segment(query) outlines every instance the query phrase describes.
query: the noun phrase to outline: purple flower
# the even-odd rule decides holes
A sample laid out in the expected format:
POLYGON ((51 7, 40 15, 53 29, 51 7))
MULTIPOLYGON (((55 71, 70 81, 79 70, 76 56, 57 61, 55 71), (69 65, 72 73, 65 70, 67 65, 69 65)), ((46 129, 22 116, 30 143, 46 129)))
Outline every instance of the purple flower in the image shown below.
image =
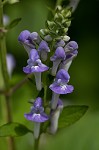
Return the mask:
POLYGON ((61 61, 65 60, 66 56, 64 49, 62 47, 58 47, 55 52, 55 53, 50 59, 52 62, 53 60, 53 66, 51 72, 52 75, 56 75, 57 70, 59 65, 61 62, 61 61))
POLYGON ((64 47, 65 45, 65 44, 64 40, 61 40, 57 41, 57 42, 55 46, 56 48, 59 47, 64 47))
POLYGON ((48 68, 48 67, 42 63, 40 59, 39 58, 38 51, 37 53, 36 49, 32 49, 30 52, 29 59, 27 61, 28 65, 25 67, 23 67, 23 71, 26 73, 31 74, 29 73, 39 72, 43 72, 49 69, 48 68))
POLYGON ((41 41, 40 45, 39 43, 38 51, 40 52, 41 58, 44 62, 45 61, 47 60, 47 53, 51 51, 50 50, 48 46, 48 43, 47 42, 43 40, 44 41, 41 41))
POLYGON ((58 128, 58 122, 61 111, 62 113, 63 107, 63 102, 59 99, 58 98, 58 102, 55 110, 52 110, 50 118, 50 123, 51 121, 50 128, 50 133, 55 134, 58 128))
POLYGON ((68 71, 69 68, 71 64, 73 59, 77 56, 78 53, 77 48, 78 50, 78 45, 75 41, 71 41, 65 46, 64 50, 65 49, 66 54, 66 58, 62 63, 61 61, 60 68, 60 69, 64 69, 68 71))
POLYGON ((13 71, 16 65, 15 59, 13 55, 11 54, 7 54, 6 58, 7 62, 7 67, 10 78, 11 76, 13 71))
POLYGON ((38 45, 41 41, 39 34, 36 32, 32 32, 29 37, 29 38, 32 42, 36 42, 38 45))
POLYGON ((66 52, 76 50, 78 49, 78 45, 75 41, 71 41, 64 47, 65 51, 66 52))
POLYGON ((32 48, 33 50, 35 47, 34 43, 29 39, 31 33, 27 30, 25 30, 21 32, 18 38, 18 41, 23 45, 26 50, 28 54, 29 56, 29 54, 32 48))
POLYGON ((39 97, 37 98, 36 99, 34 103, 34 106, 32 106, 31 111, 30 113, 24 115, 28 121, 29 120, 35 122, 44 122, 48 120, 49 118, 44 112, 43 103, 41 98, 39 97))
POLYGON ((55 79, 54 83, 53 83, 48 87, 53 91, 52 100, 52 109, 55 109, 56 108, 60 93, 61 94, 65 94, 72 93, 74 88, 73 87, 72 85, 68 85, 67 83, 69 82, 70 77, 67 71, 63 69, 60 69, 57 74, 55 79))
POLYGON ((40 97, 36 98, 36 99, 34 103, 34 106, 31 107, 31 112, 27 114, 24 114, 24 115, 26 119, 34 122, 34 137, 37 139, 39 135, 40 129, 40 123, 47 121, 49 119, 48 115, 44 113, 43 103, 41 98, 40 97))
POLYGON ((40 59, 39 58, 38 51, 37 53, 36 49, 32 49, 30 52, 29 59, 27 61, 28 65, 25 67, 23 67, 23 71, 28 74, 34 73, 35 77, 37 90, 41 90, 42 89, 41 80, 41 72, 43 72, 49 69, 48 68, 48 67, 42 63, 40 59))

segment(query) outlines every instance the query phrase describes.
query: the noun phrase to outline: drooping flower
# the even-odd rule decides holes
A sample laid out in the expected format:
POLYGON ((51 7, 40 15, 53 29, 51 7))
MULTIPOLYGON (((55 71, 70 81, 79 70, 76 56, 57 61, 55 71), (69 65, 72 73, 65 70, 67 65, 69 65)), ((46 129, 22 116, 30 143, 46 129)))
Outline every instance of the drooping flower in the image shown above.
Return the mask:
POLYGON ((64 48, 65 52, 69 52, 68 51, 70 52, 78 49, 78 44, 74 41, 70 41, 64 48))
POLYGON ((65 60, 61 62, 60 67, 60 69, 64 69, 68 71, 69 68, 73 60, 77 55, 78 53, 77 48, 78 50, 78 44, 74 41, 70 41, 64 48, 64 49, 66 53, 66 59, 65 60))
POLYGON ((50 119, 51 117, 50 122, 51 122, 50 127, 50 133, 55 134, 58 128, 58 122, 60 115, 61 111, 62 113, 63 107, 63 103, 59 98, 58 101, 57 106, 55 110, 52 110, 51 115, 50 119))
POLYGON ((63 69, 60 69, 56 75, 55 81, 48 87, 53 91, 52 100, 52 104, 51 105, 52 109, 55 109, 57 105, 60 93, 61 94, 65 94, 72 93, 74 88, 73 87, 72 85, 68 85, 67 83, 69 82, 70 77, 67 71, 63 69))
POLYGON ((24 115, 26 119, 34 122, 34 137, 37 139, 39 137, 40 127, 40 123, 47 121, 49 119, 48 115, 44 113, 44 109, 42 99, 40 97, 36 98, 36 100, 34 102, 34 104, 31 108, 31 109, 30 113, 24 114, 24 115))
POLYGON ((40 44, 39 45, 38 50, 40 53, 41 59, 44 61, 48 60, 47 59, 47 53, 51 51, 50 50, 48 46, 48 43, 47 42, 43 40, 43 42, 42 40, 40 44))
POLYGON ((41 41, 41 39, 38 33, 36 32, 32 32, 29 37, 29 38, 32 42, 36 42, 38 45, 41 41))
POLYGON ((29 56, 29 54, 32 48, 33 50, 35 47, 35 46, 31 39, 29 38, 31 34, 28 30, 25 30, 21 32, 18 38, 18 41, 23 45, 26 50, 28 54, 29 56))
POLYGON ((48 68, 48 67, 42 63, 40 59, 39 60, 39 56, 38 53, 36 49, 32 49, 30 52, 29 59, 27 61, 28 65, 25 67, 23 67, 23 71, 28 74, 34 73, 35 77, 37 90, 41 90, 42 89, 41 78, 41 72, 43 72, 49 69, 48 68))
POLYGON ((63 48, 64 47, 58 47, 55 52, 55 54, 49 59, 54 62, 53 63, 53 64, 51 72, 52 75, 55 76, 59 65, 61 62, 61 61, 65 60, 66 56, 65 52, 63 48))

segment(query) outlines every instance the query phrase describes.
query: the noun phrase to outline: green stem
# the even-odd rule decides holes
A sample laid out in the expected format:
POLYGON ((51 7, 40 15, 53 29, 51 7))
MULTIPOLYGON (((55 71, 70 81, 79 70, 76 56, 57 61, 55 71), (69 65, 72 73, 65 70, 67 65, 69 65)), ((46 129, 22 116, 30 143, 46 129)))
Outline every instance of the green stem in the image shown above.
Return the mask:
MULTIPOLYGON (((11 102, 10 104, 11 100, 10 96, 5 96, 6 104, 5 102, 6 108, 6 121, 8 122, 12 122, 11 108, 11 102)), ((7 137, 8 143, 8 150, 15 150, 15 145, 14 138, 13 137, 9 137, 8 139, 7 137)))
MULTIPOLYGON (((6 41, 5 36, 2 30, 3 26, 3 9, 2 0, 0 0, 0 29, 1 27, 0 34, 0 49, 1 63, 2 71, 4 82, 5 90, 9 90, 9 76, 7 68, 6 55, 7 51, 6 53, 6 41)), ((12 122, 12 118, 10 105, 11 99, 10 101, 10 96, 6 96, 5 94, 5 99, 6 107, 5 107, 7 115, 6 113, 6 122, 12 122)), ((14 139, 11 137, 9 137, 8 140, 8 150, 15 150, 14 139)))
POLYGON ((1 59, 2 71, 5 85, 5 88, 8 89, 9 87, 9 77, 7 69, 6 55, 6 43, 4 35, 2 38, 1 36, 0 43, 0 49, 1 59))
POLYGON ((5 86, 8 90, 9 84, 9 77, 7 69, 6 54, 6 41, 3 31, 2 33, 3 23, 3 11, 2 0, 0 0, 0 29, 1 27, 0 36, 0 48, 1 62, 2 71, 5 85, 5 86))
POLYGON ((44 105, 46 105, 46 101, 47 91, 47 85, 45 85, 44 88, 44 105))
POLYGON ((3 16, 2 18, 3 14, 3 9, 2 4, 2 0, 0 0, 0 27, 4 26, 3 25, 3 16))
POLYGON ((57 0, 56 5, 57 7, 57 5, 61 5, 62 1, 63 0, 57 0))
POLYGON ((35 139, 34 144, 34 150, 39 150, 39 143, 40 137, 39 135, 38 139, 35 139))

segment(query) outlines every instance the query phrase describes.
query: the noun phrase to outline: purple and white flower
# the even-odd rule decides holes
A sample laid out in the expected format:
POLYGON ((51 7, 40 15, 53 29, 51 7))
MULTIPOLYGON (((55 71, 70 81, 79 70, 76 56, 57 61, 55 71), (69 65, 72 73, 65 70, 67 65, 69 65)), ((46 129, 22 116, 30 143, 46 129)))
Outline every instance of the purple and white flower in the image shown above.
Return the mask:
POLYGON ((41 72, 43 72, 49 69, 47 66, 42 63, 39 57, 38 53, 36 49, 32 49, 30 52, 29 59, 27 61, 28 65, 25 67, 23 67, 23 71, 28 74, 34 73, 34 75, 35 77, 37 90, 41 90, 42 89, 41 78, 41 72))
POLYGON ((34 102, 34 104, 31 108, 31 109, 30 113, 24 114, 24 115, 26 119, 34 122, 34 137, 37 139, 39 137, 40 127, 40 123, 47 121, 49 119, 48 115, 44 113, 44 109, 42 99, 40 97, 36 98, 36 100, 34 102))
POLYGON ((55 76, 59 65, 61 62, 62 61, 64 61, 66 57, 65 51, 64 51, 63 47, 58 47, 55 52, 55 54, 49 59, 54 62, 53 63, 53 64, 51 72, 52 75, 55 76))
POLYGON ((41 59, 44 61, 48 60, 47 59, 47 53, 51 51, 50 50, 48 46, 48 43, 47 42, 43 40, 43 42, 42 40, 38 47, 38 51, 40 52, 41 59))
POLYGON ((55 81, 48 87, 53 91, 52 99, 52 103, 51 108, 54 109, 56 108, 60 94, 65 94, 72 93, 74 88, 73 87, 72 85, 68 85, 67 83, 69 82, 70 77, 67 71, 63 69, 60 69, 56 75, 55 81))

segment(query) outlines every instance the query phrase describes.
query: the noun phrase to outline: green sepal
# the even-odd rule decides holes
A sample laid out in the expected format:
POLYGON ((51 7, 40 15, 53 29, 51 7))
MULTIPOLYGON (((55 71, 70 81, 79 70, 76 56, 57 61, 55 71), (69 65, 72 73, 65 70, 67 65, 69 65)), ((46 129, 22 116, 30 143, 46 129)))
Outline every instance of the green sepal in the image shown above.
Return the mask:
POLYGON ((41 29, 40 32, 44 37, 45 35, 49 34, 49 29, 41 29))
POLYGON ((64 108, 61 114, 59 119, 59 123, 58 127, 59 129, 62 128, 67 128, 65 127, 69 126, 73 124, 81 118, 85 113, 88 109, 88 106, 82 105, 73 105, 71 106, 72 105, 65 107, 64 108))
POLYGON ((1 126, 0 127, 0 137, 9 137, 7 136, 15 137, 22 136, 30 132, 32 132, 32 131, 28 129, 25 125, 19 123, 11 122, 13 123, 8 123, 1 126))
POLYGON ((45 23, 47 23, 47 27, 52 28, 53 28, 54 25, 55 27, 55 22, 53 21, 46 20, 48 21, 45 23))
POLYGON ((41 131, 39 132, 43 133, 46 133, 48 128, 50 124, 50 121, 49 120, 41 124, 41 131))

